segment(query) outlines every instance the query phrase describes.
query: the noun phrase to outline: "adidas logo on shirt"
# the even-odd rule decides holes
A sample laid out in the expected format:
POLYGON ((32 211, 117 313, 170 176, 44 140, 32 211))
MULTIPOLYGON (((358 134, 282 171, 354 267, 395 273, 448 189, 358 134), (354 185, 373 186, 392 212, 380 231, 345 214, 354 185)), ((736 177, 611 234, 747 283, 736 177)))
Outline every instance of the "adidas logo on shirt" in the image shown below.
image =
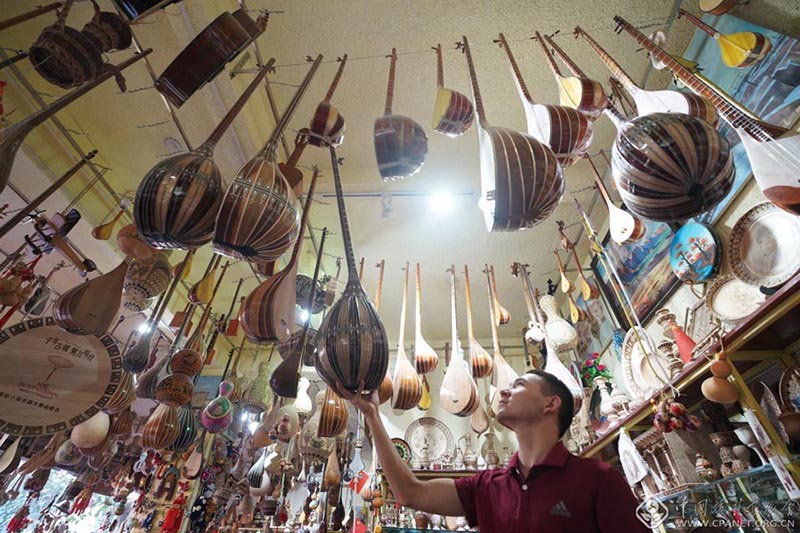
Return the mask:
POLYGON ((571 518, 572 516, 565 503, 563 500, 561 500, 551 508, 550 513, 552 515, 561 516, 571 518))

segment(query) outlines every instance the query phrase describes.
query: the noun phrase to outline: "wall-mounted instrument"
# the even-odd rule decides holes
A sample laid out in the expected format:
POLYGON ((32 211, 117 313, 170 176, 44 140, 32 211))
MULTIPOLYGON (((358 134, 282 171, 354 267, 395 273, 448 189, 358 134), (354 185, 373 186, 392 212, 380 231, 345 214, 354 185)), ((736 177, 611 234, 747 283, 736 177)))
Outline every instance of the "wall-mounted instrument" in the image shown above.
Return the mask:
POLYGON ((458 337, 457 324, 456 291, 455 266, 451 265, 449 270, 451 290, 451 340, 453 352, 443 380, 439 396, 439 405, 448 412, 457 416, 464 417, 472 415, 479 406, 479 398, 476 383, 471 375, 469 363, 464 359, 460 341, 458 337))
POLYGON ((276 160, 276 150, 282 135, 319 66, 323 57, 320 53, 315 60, 264 147, 237 172, 224 196, 215 227, 214 250, 230 257, 257 263, 263 263, 277 259, 292 245, 298 236, 299 224, 298 201, 280 170, 276 160))
POLYGON ((466 55, 473 96, 478 117, 478 134, 481 165, 481 197, 479 204, 483 212, 488 231, 513 231, 531 227, 548 217, 555 209, 564 191, 563 171, 551 149, 529 135, 505 128, 492 127, 487 122, 467 37, 463 37, 460 44, 466 55))
POLYGON ((60 98, 48 106, 37 111, 13 125, 0 130, 0 192, 4 189, 8 182, 16 154, 26 136, 37 126, 41 124, 70 104, 114 75, 150 54, 153 49, 146 49, 141 54, 137 54, 115 66, 113 70, 105 71, 95 78, 60 98))
POLYGON ((465 293, 467 316, 468 338, 469 359, 473 378, 477 379, 489 376, 493 370, 493 362, 491 357, 487 351, 483 348, 475 338, 474 334, 472 308, 472 297, 468 266, 464 264, 464 271, 465 293))
POLYGON ((338 57, 339 67, 323 101, 319 103, 310 122, 309 129, 312 134, 308 140, 313 146, 322 147, 330 145, 337 147, 341 145, 346 129, 346 123, 343 116, 336 107, 331 104, 331 100, 337 88, 349 56, 345 53, 342 57, 338 57))
POLYGON ((528 344, 538 344, 544 340, 545 326, 542 318, 538 312, 538 305, 535 301, 534 290, 527 269, 527 264, 514 263, 512 266, 512 274, 516 277, 521 277, 524 289, 523 293, 525 298, 527 308, 529 315, 529 321, 524 336, 525 339, 528 344))
POLYGON ((296 288, 297 271, 299 264, 299 255, 303 240, 303 235, 308 219, 319 171, 315 169, 309 188, 302 217, 299 236, 296 240, 291 256, 285 268, 260 284, 247 295, 240 317, 240 323, 247 338, 252 342, 259 344, 278 342, 285 342, 289 337, 294 326, 295 318, 296 288))
MULTIPOLYGON (((525 113, 528 133, 540 142, 550 147, 558 160, 564 166, 571 165, 581 157, 590 147, 592 139, 592 124, 586 115, 571 107, 537 104, 533 100, 504 34, 500 33, 497 42, 505 51, 508 57, 513 75, 525 113)), ((544 46, 545 54, 553 66, 552 58, 548 49, 544 46)))
POLYGON ((439 360, 436 352, 423 338, 421 330, 421 303, 422 299, 421 292, 421 286, 420 265, 416 262, 415 269, 416 284, 415 315, 415 333, 414 352, 415 368, 419 374, 424 374, 434 371, 438 365, 439 360))
POLYGON ((236 55, 256 39, 266 28, 268 16, 263 16, 254 22, 243 8, 231 13, 225 12, 220 15, 205 28, 185 47, 156 80, 155 86, 175 107, 180 107, 197 91, 219 74, 227 63, 234 59, 236 55))
POLYGON ((351 392, 357 391, 362 383, 365 391, 375 390, 379 387, 386 373, 389 355, 388 344, 385 330, 378 314, 359 282, 346 212, 337 156, 334 148, 330 146, 330 154, 348 269, 348 281, 342 296, 329 310, 318 329, 315 365, 318 373, 329 386, 340 386, 351 392))
POLYGON ((683 9, 678 9, 677 19, 684 18, 715 40, 719 46, 722 60, 725 65, 732 68, 746 68, 751 66, 764 58, 772 47, 770 39, 761 33, 745 31, 728 34, 722 33, 695 16, 683 9))
POLYGON ((645 226, 640 220, 629 212, 616 206, 611 199, 608 191, 591 157, 587 156, 586 158, 592 170, 596 186, 602 197, 607 207, 609 214, 609 232, 613 241, 622 244, 637 240, 645 235, 645 226))
POLYGON ((586 302, 595 299, 599 296, 599 291, 595 284, 591 283, 585 276, 573 242, 565 235, 564 231, 565 227, 563 221, 558 221, 558 225, 561 244, 564 249, 572 254, 578 274, 581 295, 586 302))
POLYGON ((416 406, 419 402, 422 395, 422 388, 419 376, 407 357, 404 347, 404 341, 406 317, 409 270, 409 263, 406 261, 403 288, 403 293, 401 307, 398 346, 393 377, 393 386, 392 409, 407 410, 416 406))
POLYGON ((193 249, 207 244, 214 237, 214 226, 222 200, 224 182, 219 169, 213 158, 214 148, 275 62, 271 58, 258 73, 218 125, 197 149, 168 157, 149 170, 138 186, 133 211, 134 221, 141 237, 153 247, 167 249, 193 249))
POLYGON ((384 181, 404 178, 412 175, 419 171, 423 164, 428 150, 427 137, 421 125, 409 117, 392 113, 392 107, 397 57, 396 49, 393 48, 391 55, 387 56, 391 59, 384 115, 375 120, 373 132, 374 144, 379 173, 384 181))
POLYGON ((489 276, 491 283, 491 296, 493 300, 494 319, 496 326, 504 325, 510 322, 511 316, 507 309, 499 303, 499 299, 495 275, 493 266, 489 266, 489 276))
POLYGON ((564 266, 557 249, 556 248, 553 252, 557 258, 558 268, 560 275, 560 288, 563 293, 570 293, 574 290, 574 286, 571 280, 567 276, 565 271, 564 266))
POLYGON ((499 404, 500 396, 499 391, 509 389, 513 383, 519 376, 503 356, 499 340, 497 329, 497 323, 495 320, 496 313, 495 309, 498 304, 495 300, 495 296, 492 290, 491 275, 491 270, 489 265, 485 265, 484 273, 486 274, 489 299, 489 307, 493 345, 494 357, 494 371, 492 375, 492 384, 495 388, 495 392, 490 403, 492 412, 496 413, 499 404))
POLYGON ((601 83, 588 77, 569 59, 561 48, 548 36, 541 37, 537 32, 536 38, 544 48, 546 57, 558 85, 560 102, 562 106, 575 108, 591 119, 595 119, 601 115, 607 104, 607 97, 601 83), (552 57, 550 48, 567 65, 574 76, 563 76, 552 57))
POLYGON ((618 26, 634 37, 634 39, 665 65, 687 88, 713 102, 722 117, 739 135, 746 150, 757 182, 761 190, 768 199, 783 209, 796 214, 800 214, 800 187, 796 181, 800 171, 800 136, 783 128, 754 119, 743 113, 712 88, 693 75, 691 71, 659 47, 619 16, 614 18, 618 26))
POLYGON ((449 137, 456 137, 467 132, 474 121, 474 106, 467 96, 457 91, 444 87, 443 62, 441 43, 434 48, 437 58, 437 93, 433 115, 433 130, 449 137))
POLYGON ((645 90, 638 87, 631 77, 609 53, 603 48, 586 32, 581 27, 576 27, 574 31, 576 37, 582 37, 594 52, 633 98, 640 117, 656 113, 682 113, 703 119, 713 125, 717 123, 718 117, 713 105, 702 97, 688 93, 668 90, 654 91, 645 90))

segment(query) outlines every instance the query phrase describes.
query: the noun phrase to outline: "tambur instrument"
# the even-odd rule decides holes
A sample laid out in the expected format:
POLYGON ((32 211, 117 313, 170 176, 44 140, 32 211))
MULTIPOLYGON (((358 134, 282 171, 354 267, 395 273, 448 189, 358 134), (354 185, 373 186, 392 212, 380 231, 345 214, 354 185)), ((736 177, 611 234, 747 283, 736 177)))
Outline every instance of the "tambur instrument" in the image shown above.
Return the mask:
POLYGON ((340 146, 343 140, 346 129, 346 123, 343 116, 336 107, 331 104, 331 100, 340 80, 347 62, 348 55, 344 53, 343 57, 337 58, 339 65, 335 76, 329 88, 323 101, 317 106, 309 126, 309 129, 312 135, 308 138, 308 143, 314 146, 323 147, 329 145, 336 147, 340 146))
POLYGON ((467 96, 457 91, 444 87, 443 62, 441 43, 434 47, 437 57, 437 92, 433 115, 433 130, 449 137, 455 137, 467 133, 474 121, 474 106, 467 96))
POLYGON ((419 402, 422 395, 422 388, 419 376, 409 361, 404 348, 404 341, 407 303, 409 262, 405 263, 405 269, 399 331, 398 349, 395 364, 394 374, 392 380, 393 386, 392 409, 407 410, 416 406, 419 402))

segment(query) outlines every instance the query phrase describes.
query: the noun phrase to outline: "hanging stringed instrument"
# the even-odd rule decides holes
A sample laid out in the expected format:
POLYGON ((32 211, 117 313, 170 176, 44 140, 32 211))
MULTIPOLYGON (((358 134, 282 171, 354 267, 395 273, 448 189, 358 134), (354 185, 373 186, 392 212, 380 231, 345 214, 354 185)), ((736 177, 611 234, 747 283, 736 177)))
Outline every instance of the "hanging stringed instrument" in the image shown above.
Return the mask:
POLYGON ((573 30, 576 37, 583 37, 593 51, 607 67, 613 75, 633 98, 640 117, 657 113, 681 113, 702 119, 713 125, 717 125, 718 117, 713 105, 705 99, 689 93, 668 90, 652 91, 641 89, 613 57, 594 40, 591 36, 578 26, 573 30))
MULTIPOLYGON (((533 101, 516 61, 503 33, 500 33, 497 42, 505 51, 508 57, 513 75, 525 113, 528 134, 550 147, 561 165, 566 166, 573 164, 591 145, 593 128, 592 124, 584 114, 572 107, 538 104, 533 101)), ((545 53, 549 58, 549 51, 545 46, 545 53)))
POLYGON ((562 106, 571 107, 580 111, 591 119, 595 119, 601 115, 607 104, 607 97, 601 83, 589 78, 568 59, 562 49, 548 36, 541 37, 537 31, 534 39, 538 40, 544 49, 546 58, 558 85, 560 102, 562 106), (552 56, 550 48, 554 50, 568 66, 572 72, 574 76, 564 77, 557 66, 552 56))
POLYGON ((336 57, 339 64, 337 71, 323 101, 318 105, 310 122, 309 128, 311 135, 308 141, 312 146, 322 147, 330 145, 337 147, 341 146, 346 129, 346 123, 344 118, 336 107, 330 103, 334 93, 337 88, 349 56, 345 54, 341 57, 336 57))
POLYGON ((491 357, 488 353, 478 342, 475 338, 474 334, 472 310, 472 296, 469 275, 468 266, 464 265, 465 294, 467 315, 468 341, 469 358, 473 379, 483 378, 490 375, 493 370, 493 362, 491 357))
MULTIPOLYGON (((393 388, 392 377, 389 373, 387 364, 387 371, 378 389, 379 397, 379 403, 383 404, 391 398, 393 394, 393 388)), ((383 281, 385 266, 385 260, 383 259, 375 265, 379 269, 375 298, 375 310, 379 313, 380 309, 383 281)))
POLYGON ((599 295, 599 291, 595 284, 591 283, 585 276, 573 242, 568 239, 564 232, 565 227, 563 221, 558 221, 558 225, 561 243, 563 248, 571 253, 575 262, 576 267, 578 274, 580 286, 580 291, 583 298, 586 302, 596 299, 599 295))
POLYGON ((592 159, 587 155, 585 158, 588 162, 592 170, 596 186, 602 197, 607 207, 609 215, 609 232, 612 240, 619 244, 623 244, 637 240, 644 236, 646 229, 644 224, 639 219, 629 212, 616 206, 611 199, 608 191, 592 159))
POLYGON ((478 133, 481 175, 481 197, 479 202, 488 231, 513 231, 532 227, 546 218, 554 211, 564 191, 563 171, 551 149, 531 136, 509 129, 489 126, 486 118, 468 41, 464 35, 459 45, 466 55, 473 96, 478 117, 478 133))
POLYGON ((493 266, 489 266, 489 275, 491 282, 491 296, 493 300, 494 318, 495 324, 498 326, 507 324, 511 318, 510 314, 505 307, 500 304, 498 294, 495 276, 493 266))
POLYGON ((474 121, 474 107, 468 97, 457 91, 444 87, 443 62, 441 43, 432 49, 436 52, 437 60, 437 95, 433 115, 433 130, 449 137, 456 137, 467 132, 474 121))
POLYGON ((299 237, 299 216, 298 201, 276 163, 276 151, 282 135, 319 66, 323 57, 320 53, 315 60, 264 147, 249 161, 239 169, 224 196, 216 223, 213 247, 216 252, 234 258, 256 263, 264 263, 278 259, 299 237))
POLYGON ((299 265, 299 253, 302 246, 303 237, 319 172, 316 168, 310 183, 304 207, 299 234, 286 267, 278 273, 267 279, 246 296, 240 317, 240 323, 246 337, 252 342, 259 344, 278 342, 285 342, 289 337, 294 326, 295 316, 297 270, 299 265))
POLYGON ((70 104, 107 80, 151 53, 152 49, 148 48, 115 66, 105 70, 97 77, 72 91, 62 96, 52 103, 11 126, 6 127, 0 130, 0 192, 5 189, 12 169, 16 154, 25 138, 31 131, 70 104))
POLYGON ((558 268, 560 275, 560 288, 563 293, 570 293, 575 289, 573 284, 566 275, 564 267, 557 249, 554 249, 553 252, 557 258, 558 268))
POLYGON ((492 412, 496 414, 500 399, 500 391, 510 389, 514 382, 519 376, 505 359, 503 355, 499 341, 497 329, 497 324, 494 318, 496 315, 496 308, 499 304, 495 299, 491 281, 491 267, 485 265, 484 273, 486 274, 489 299, 489 307, 494 355, 494 371, 492 375, 492 384, 495 388, 495 392, 491 399, 490 403, 492 412))
POLYGON ((297 166, 306 146, 309 144, 309 130, 306 128, 301 128, 295 138, 295 144, 294 149, 285 163, 279 163, 278 167, 297 198, 302 197, 302 187, 303 173, 297 166))
POLYGON ((684 18, 715 40, 719 46, 722 60, 725 65, 732 68, 747 68, 762 60, 772 48, 771 39, 760 33, 747 31, 728 34, 723 34, 700 19, 683 9, 679 9, 677 15, 678 19, 684 18))
POLYGON ((521 278, 523 282, 523 293, 529 315, 529 321, 524 336, 527 343, 534 345, 544 341, 545 326, 535 309, 534 300, 534 290, 528 274, 526 264, 518 264, 516 269, 512 264, 512 274, 517 278, 522 274, 521 278))
POLYGON ((77 286, 63 293, 53 304, 52 315, 57 324, 70 333, 81 335, 103 335, 114 320, 119 309, 122 298, 122 291, 130 259, 126 259, 111 271, 98 277, 77 286))
POLYGON ((440 388, 439 403, 444 410, 459 417, 466 417, 472 415, 479 406, 479 398, 476 384, 471 374, 469 365, 464 359, 460 341, 458 337, 457 324, 456 293, 455 266, 451 265, 450 269, 446 271, 450 273, 451 297, 451 331, 452 355, 440 388))
POLYGON ((118 212, 107 222, 93 228, 91 233, 93 237, 98 240, 109 240, 113 232, 115 226, 127 209, 127 206, 123 207, 121 206, 118 212))
POLYGON ((701 11, 715 15, 721 15, 726 13, 737 5, 746 3, 750 0, 741 1, 743 0, 698 0, 698 7, 701 11))
MULTIPOLYGON (((342 433, 347 428, 349 420, 349 414, 347 404, 344 400, 333 391, 331 387, 327 387, 325 391, 324 399, 320 409, 320 417, 317 432, 317 436, 325 438, 335 437, 342 433)), ((334 445, 334 454, 336 449, 334 445)))
POLYGON ((340 386, 351 392, 355 392, 363 385, 363 391, 372 391, 379 387, 387 371, 389 354, 386 332, 378 314, 365 292, 357 276, 357 271, 345 207, 338 162, 335 150, 331 145, 330 154, 348 269, 348 281, 342 296, 330 309, 320 325, 316 338, 318 347, 315 358, 315 366, 322 379, 330 386, 340 386))
POLYGON ((421 125, 408 117, 400 115, 392 114, 392 106, 397 56, 396 49, 393 47, 391 55, 387 56, 391 59, 384 115, 375 120, 373 132, 373 138, 378 167, 381 178, 385 181, 408 177, 418 172, 423 164, 428 150, 427 137, 421 125))
POLYGON ((409 361, 404 348, 404 340, 407 303, 409 263, 406 261, 401 308, 398 347, 393 378, 393 386, 392 409, 407 410, 417 405, 422 395, 422 389, 419 375, 409 361))
POLYGON ((421 303, 422 299, 421 292, 421 286, 420 265, 416 262, 415 271, 416 278, 415 323, 415 331, 414 358, 416 371, 420 374, 425 374, 434 371, 438 365, 439 360, 436 351, 426 342, 422 336, 421 327, 421 303))
POLYGON ((800 188, 797 181, 800 171, 800 137, 795 132, 754 119, 743 113, 712 88, 693 75, 691 71, 620 17, 614 17, 619 27, 629 33, 639 43, 661 62, 689 89, 713 102, 722 117, 739 135, 750 160, 753 174, 763 194, 776 205, 794 214, 800 214, 800 188))

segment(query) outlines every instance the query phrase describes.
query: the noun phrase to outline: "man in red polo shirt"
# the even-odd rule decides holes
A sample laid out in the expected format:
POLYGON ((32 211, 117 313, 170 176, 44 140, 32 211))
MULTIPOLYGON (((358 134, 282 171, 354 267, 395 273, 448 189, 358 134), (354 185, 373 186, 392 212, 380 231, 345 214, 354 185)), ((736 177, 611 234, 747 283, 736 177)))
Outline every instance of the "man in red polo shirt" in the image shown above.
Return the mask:
POLYGON ((508 467, 482 471, 468 478, 419 480, 397 454, 380 417, 377 391, 367 395, 341 393, 362 411, 371 429, 380 462, 398 503, 417 510, 450 516, 466 516, 471 527, 478 526, 482 533, 578 532, 643 532, 648 530, 635 514, 638 502, 622 475, 605 462, 570 455, 560 440, 570 425, 573 414, 573 399, 570 391, 561 381, 546 372, 533 370, 518 378, 510 389, 500 391, 501 399, 496 414, 497 421, 515 433, 519 446, 508 467))

